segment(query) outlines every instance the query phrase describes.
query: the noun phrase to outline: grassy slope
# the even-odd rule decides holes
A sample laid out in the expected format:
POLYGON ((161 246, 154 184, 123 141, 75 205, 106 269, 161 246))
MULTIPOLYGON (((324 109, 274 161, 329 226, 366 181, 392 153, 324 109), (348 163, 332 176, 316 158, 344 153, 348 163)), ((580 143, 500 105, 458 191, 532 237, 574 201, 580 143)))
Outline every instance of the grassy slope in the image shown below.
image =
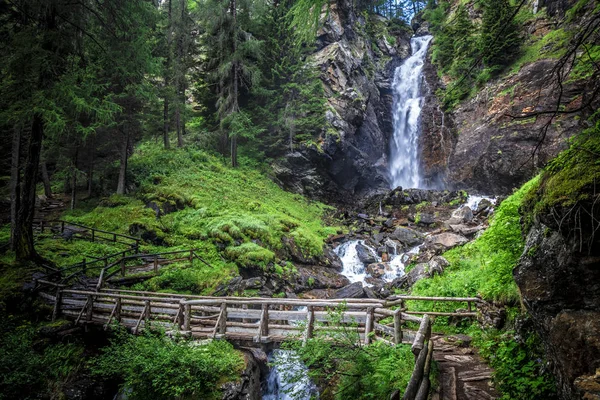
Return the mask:
MULTIPOLYGON (((237 273, 237 266, 266 269, 280 273, 290 270, 286 261, 282 238, 292 238, 305 256, 318 255, 322 252, 323 240, 330 234, 336 233, 337 228, 325 226, 323 217, 328 208, 321 203, 308 201, 301 196, 283 191, 265 175, 250 167, 231 168, 221 159, 191 146, 182 149, 164 150, 158 145, 146 143, 138 147, 130 160, 130 177, 139 189, 131 196, 112 196, 95 203, 83 204, 81 208, 66 213, 65 219, 105 230, 128 234, 131 224, 141 224, 146 229, 155 231, 157 236, 164 241, 164 246, 146 244, 142 246, 142 251, 159 252, 175 249, 198 248, 203 257, 215 268, 203 267, 199 265, 189 268, 178 265, 165 268, 160 276, 146 283, 145 288, 157 290, 166 289, 199 293, 208 293, 224 280, 237 273), (176 210, 157 219, 154 210, 145 206, 150 200, 164 208, 165 203, 176 210)), ((82 257, 100 256, 122 250, 123 246, 79 241, 68 242, 52 239, 48 236, 38 242, 39 251, 62 266, 80 262, 82 257)))

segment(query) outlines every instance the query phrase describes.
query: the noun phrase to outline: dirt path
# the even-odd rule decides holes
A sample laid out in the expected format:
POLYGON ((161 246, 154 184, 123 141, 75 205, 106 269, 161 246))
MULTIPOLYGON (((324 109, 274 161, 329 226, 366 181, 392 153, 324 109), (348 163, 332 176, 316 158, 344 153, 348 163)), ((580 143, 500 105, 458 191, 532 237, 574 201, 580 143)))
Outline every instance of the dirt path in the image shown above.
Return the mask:
POLYGON ((498 399, 501 395, 493 388, 491 377, 493 371, 481 358, 473 348, 469 347, 471 340, 467 335, 454 335, 452 336, 433 336, 434 344, 434 359, 438 362, 440 384, 438 390, 432 395, 432 400, 489 400, 498 399))

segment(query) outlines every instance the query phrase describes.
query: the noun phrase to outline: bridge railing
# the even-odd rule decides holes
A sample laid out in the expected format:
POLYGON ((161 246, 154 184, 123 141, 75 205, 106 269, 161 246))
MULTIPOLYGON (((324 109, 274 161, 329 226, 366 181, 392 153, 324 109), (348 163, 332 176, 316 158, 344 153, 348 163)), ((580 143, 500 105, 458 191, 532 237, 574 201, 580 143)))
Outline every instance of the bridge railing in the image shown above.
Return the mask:
POLYGON ((53 319, 61 315, 78 323, 101 324, 107 327, 117 322, 131 329, 135 333, 152 323, 163 327, 168 331, 200 338, 223 338, 237 340, 249 340, 262 343, 282 341, 288 339, 307 341, 316 331, 333 332, 350 329, 357 333, 358 340, 365 345, 379 340, 390 344, 413 343, 413 348, 417 349, 414 344, 415 337, 420 340, 420 332, 408 329, 406 322, 421 324, 424 319, 431 321, 428 315, 419 318, 403 308, 389 309, 397 304, 397 300, 389 301, 374 299, 330 299, 326 300, 195 296, 163 293, 141 292, 113 289, 101 289, 97 291, 74 290, 48 281, 38 280, 39 284, 47 289, 41 291, 40 295, 53 304, 53 319), (343 311, 336 327, 330 322, 331 310, 341 307, 343 311))

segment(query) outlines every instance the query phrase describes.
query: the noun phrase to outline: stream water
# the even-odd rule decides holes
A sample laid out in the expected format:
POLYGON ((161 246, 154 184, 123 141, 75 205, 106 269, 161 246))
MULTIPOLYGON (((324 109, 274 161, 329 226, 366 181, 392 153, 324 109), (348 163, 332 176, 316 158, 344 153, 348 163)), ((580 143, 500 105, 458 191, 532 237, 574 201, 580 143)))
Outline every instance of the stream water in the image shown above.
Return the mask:
POLYGON ((315 385, 309 380, 307 368, 300 362, 294 352, 287 350, 275 350, 269 354, 269 362, 276 364, 271 369, 267 378, 266 386, 262 398, 264 400, 303 400, 318 399, 318 391, 315 385))
POLYGON ((411 41, 412 55, 408 58, 396 69, 392 86, 394 95, 393 114, 393 123, 394 129, 389 164, 390 181, 392 189, 401 186, 405 188, 421 188, 421 182, 418 142, 420 131, 420 121, 423 99, 421 92, 422 72, 427 49, 432 37, 428 35, 419 37, 413 37, 411 41))

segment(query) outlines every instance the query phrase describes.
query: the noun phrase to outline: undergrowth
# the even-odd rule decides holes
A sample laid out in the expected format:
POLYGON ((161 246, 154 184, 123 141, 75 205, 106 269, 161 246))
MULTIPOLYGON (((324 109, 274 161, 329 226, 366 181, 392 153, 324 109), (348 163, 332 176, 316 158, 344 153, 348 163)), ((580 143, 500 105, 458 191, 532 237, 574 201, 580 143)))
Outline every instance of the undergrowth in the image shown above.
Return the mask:
POLYGON ((201 344, 182 339, 174 340, 159 332, 146 331, 142 336, 133 336, 122 330, 116 333, 109 346, 102 349, 102 354, 90 362, 92 371, 96 376, 119 379, 122 383, 121 387, 126 389, 127 397, 133 400, 158 398, 165 399, 198 398, 210 400, 221 398, 220 385, 238 378, 244 366, 243 356, 234 349, 232 345, 225 341, 212 341, 201 344))

